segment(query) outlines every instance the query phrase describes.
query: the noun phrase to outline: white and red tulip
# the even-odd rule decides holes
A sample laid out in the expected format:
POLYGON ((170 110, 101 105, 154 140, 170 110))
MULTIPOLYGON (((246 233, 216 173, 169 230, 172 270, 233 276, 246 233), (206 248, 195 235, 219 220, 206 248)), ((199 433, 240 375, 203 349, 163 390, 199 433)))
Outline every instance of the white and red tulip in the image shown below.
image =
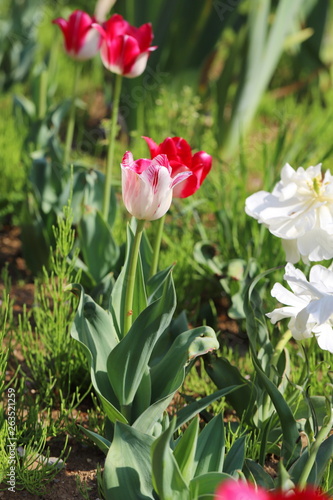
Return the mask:
POLYGON ((100 52, 102 61, 105 67, 112 72, 130 78, 136 77, 142 74, 145 70, 150 52, 156 49, 156 46, 151 46, 153 35, 151 23, 147 23, 137 28, 131 25, 119 14, 115 14, 102 25, 96 23, 94 26, 102 37, 102 43, 100 52))
POLYGON ((121 163, 122 175, 122 194, 124 203, 129 213, 138 219, 151 221, 161 218, 168 210, 172 202, 173 188, 178 184, 192 175, 189 171, 179 173, 172 177, 172 169, 169 163, 167 156, 163 154, 156 156, 153 160, 147 159, 141 159, 134 161, 132 153, 126 152, 121 163))

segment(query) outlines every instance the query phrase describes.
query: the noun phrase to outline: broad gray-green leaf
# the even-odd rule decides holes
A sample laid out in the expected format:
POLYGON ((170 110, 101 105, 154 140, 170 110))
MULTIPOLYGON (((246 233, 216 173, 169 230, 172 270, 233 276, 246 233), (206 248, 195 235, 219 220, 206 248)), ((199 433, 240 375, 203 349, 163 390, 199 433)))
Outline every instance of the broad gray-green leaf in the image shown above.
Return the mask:
POLYGON ((106 456, 111 445, 111 442, 102 436, 80 425, 78 425, 82 432, 94 442, 106 456))
POLYGON ((225 449, 225 438, 223 416, 220 414, 214 417, 204 428, 199 435, 194 463, 195 471, 194 475, 199 476, 208 472, 222 472, 223 468, 225 449))
POLYGON ((174 431, 174 422, 172 422, 167 430, 160 435, 154 442, 151 449, 152 457, 152 462, 153 484, 155 489, 159 496, 160 500, 188 500, 189 496, 189 491, 185 481, 181 473, 176 460, 169 445, 171 439, 174 431))
POLYGON ((227 388, 231 386, 238 386, 237 390, 229 393, 226 398, 227 400, 237 412, 238 417, 244 419, 244 421, 252 425, 252 419, 256 406, 256 400, 257 390, 253 383, 245 379, 241 374, 237 367, 230 364, 228 360, 224 358, 219 358, 213 355, 208 355, 204 357, 204 362, 207 373, 212 380, 219 389, 227 388))
POLYGON ((117 422, 115 426, 115 431, 113 440, 106 458, 103 477, 106 497, 107 500, 153 500, 153 491, 151 475, 151 465, 150 454, 151 446, 154 441, 152 437, 142 433, 123 423, 117 422))
POLYGON ((141 432, 149 434, 153 431, 155 425, 162 417, 165 410, 166 410, 172 399, 174 394, 173 393, 154 403, 147 408, 136 420, 132 425, 135 428, 141 432))
POLYGON ((274 482, 272 478, 263 468, 263 467, 253 460, 247 459, 245 461, 244 472, 247 479, 251 479, 253 481, 258 485, 268 490, 275 488, 274 482))
POLYGON ((194 468, 194 460, 196 449, 198 435, 199 429, 199 420, 196 416, 193 420, 182 435, 178 441, 174 450, 174 456, 178 464, 181 473, 186 483, 189 484, 193 476, 194 468))
POLYGON ((118 344, 118 340, 113 323, 111 315, 97 304, 93 300, 90 296, 85 293, 81 285, 74 284, 67 288, 69 289, 80 297, 77 311, 71 329, 71 336, 83 346, 89 363, 92 382, 95 389, 101 400, 108 417, 113 422, 118 420, 126 421, 117 408, 117 400, 107 375, 107 359, 110 353, 118 344))
POLYGON ((84 261, 96 283, 99 283, 109 272, 113 270, 119 256, 119 249, 114 240, 110 227, 98 210, 88 209, 85 210, 78 227, 80 239, 80 246, 84 259, 84 261))
POLYGON ((141 382, 142 377, 147 368, 152 351, 157 340, 169 325, 173 315, 176 305, 176 300, 174 287, 171 272, 168 278, 165 282, 162 296, 142 311, 135 321, 127 334, 110 354, 107 363, 108 376, 115 393, 121 405, 127 406, 132 404, 134 397, 141 382))
POLYGON ((214 392, 213 394, 200 399, 189 404, 180 410, 177 414, 177 418, 176 429, 180 428, 184 424, 213 402, 227 395, 233 391, 236 391, 239 387, 234 385, 218 391, 214 392))
POLYGON ((220 484, 224 481, 233 479, 233 477, 225 473, 213 472, 209 472, 193 478, 190 483, 190 498, 194 500, 198 499, 203 500, 215 500, 215 493, 218 486, 220 484))
POLYGON ((151 369, 152 391, 152 400, 155 401, 162 398, 178 389, 182 383, 185 375, 185 366, 190 360, 198 356, 218 348, 219 346, 214 330, 208 326, 203 326, 184 332, 177 336, 168 352, 165 355, 162 360, 151 369))
POLYGON ((242 470, 245 458, 245 446, 246 438, 245 436, 241 436, 234 442, 229 451, 226 455, 224 460, 223 471, 224 472, 229 474, 233 474, 236 470, 242 470))
MULTIPOLYGON (((128 272, 130 249, 133 244, 134 236, 133 232, 129 224, 127 227, 127 240, 126 255, 124 264, 120 274, 112 290, 110 308, 112 314, 119 338, 122 339, 124 336, 124 316, 126 289, 126 281, 128 272)), ((147 299, 141 260, 140 254, 139 255, 135 279, 135 286, 132 311, 133 322, 147 306, 147 299)))

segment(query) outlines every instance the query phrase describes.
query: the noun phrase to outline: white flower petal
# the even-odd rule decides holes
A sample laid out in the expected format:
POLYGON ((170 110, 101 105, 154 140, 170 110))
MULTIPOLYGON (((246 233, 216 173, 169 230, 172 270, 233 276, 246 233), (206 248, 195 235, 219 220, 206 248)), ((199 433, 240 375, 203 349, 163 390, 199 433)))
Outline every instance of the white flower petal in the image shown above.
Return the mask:
POLYGON ((321 349, 326 350, 332 353, 333 353, 333 331, 332 326, 328 325, 329 324, 324 324, 314 329, 314 331, 318 344, 321 349))
POLYGON ((320 229, 315 229, 307 232, 302 236, 298 239, 298 248, 301 255, 306 255, 310 261, 319 261, 327 259, 331 259, 333 256, 333 237, 326 232, 320 229))
POLYGON ((307 307, 308 312, 310 321, 314 323, 319 325, 325 323, 333 314, 333 295, 324 295, 321 299, 312 301, 307 307))
POLYGON ((293 264, 298 262, 300 258, 300 253, 298 249, 298 240, 296 239, 286 240, 288 239, 283 239, 282 241, 282 245, 286 255, 286 260, 291 263, 293 263, 293 264))
POLYGON ((263 191, 254 194, 247 198, 245 205, 245 212, 269 228, 270 232, 283 240, 292 240, 292 244, 284 243, 287 260, 294 263, 301 257, 306 262, 333 258, 333 177, 328 171, 322 179, 321 164, 307 168, 299 167, 296 171, 287 163, 283 168, 281 174, 281 179, 276 185, 271 193, 263 191), (297 249, 295 246, 296 239, 297 249))
POLYGON ((272 297, 274 297, 280 302, 289 306, 292 306, 300 309, 305 307, 309 301, 292 293, 287 289, 280 284, 281 283, 276 283, 273 287, 271 292, 272 297))

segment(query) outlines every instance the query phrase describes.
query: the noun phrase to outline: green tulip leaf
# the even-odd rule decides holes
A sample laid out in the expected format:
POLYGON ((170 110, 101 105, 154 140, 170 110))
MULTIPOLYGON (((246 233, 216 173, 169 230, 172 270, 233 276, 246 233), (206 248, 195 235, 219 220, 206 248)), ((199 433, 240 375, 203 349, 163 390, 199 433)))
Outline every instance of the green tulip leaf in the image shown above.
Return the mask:
POLYGON ((164 284, 162 296, 157 300, 144 309, 134 322, 128 333, 114 349, 110 352, 107 363, 107 368, 109 380, 118 399, 121 405, 126 406, 131 405, 140 384, 143 376, 147 369, 150 357, 155 344, 158 339, 169 325, 171 321, 176 305, 176 300, 174 287, 171 272, 164 284))
POLYGON ((233 477, 225 473, 213 472, 209 472, 193 478, 190 483, 190 498, 194 500, 198 499, 203 500, 214 500, 216 491, 218 486, 224 481, 233 479, 233 477))
POLYGON ((151 400, 151 381, 150 372, 148 366, 147 366, 144 372, 133 401, 131 414, 132 420, 138 417, 150 406, 151 400))
POLYGON ((111 442, 102 436, 101 436, 94 432, 80 425, 78 425, 82 432, 94 442, 106 456, 111 445, 111 442))
POLYGON ((188 487, 180 471, 179 467, 170 447, 170 442, 174 431, 175 419, 166 430, 153 443, 151 448, 152 460, 152 464, 153 484, 155 489, 159 496, 160 500, 188 500, 189 496, 189 492, 188 487))
POLYGON ((164 412, 169 405, 175 393, 173 393, 154 403, 147 408, 135 421, 132 425, 135 428, 139 431, 147 434, 151 434, 154 429, 155 424, 160 421, 162 417, 164 412))
POLYGON ((223 468, 223 472, 227 473, 231 475, 238 470, 242 470, 244 464, 245 456, 245 451, 246 437, 242 436, 235 441, 228 452, 225 457, 223 468))
POLYGON ((183 425, 213 402, 222 397, 226 396, 230 393, 234 391, 238 390, 239 387, 234 385, 220 390, 213 393, 213 394, 200 399, 189 404, 180 410, 177 414, 177 418, 176 429, 180 428, 183 425))
POLYGON ((151 475, 151 457, 150 459, 151 446, 154 440, 151 436, 141 433, 137 430, 118 421, 115 425, 114 437, 106 458, 103 477, 104 481, 104 487, 107 500, 153 500, 153 489, 151 475))
POLYGON ((194 461, 199 429, 199 420, 196 416, 192 421, 178 441, 174 450, 174 456, 178 464, 181 473, 186 483, 189 484, 193 476, 194 468, 194 461))
POLYGON ((243 471, 247 479, 252 481, 256 484, 268 490, 275 488, 274 482, 272 478, 263 468, 263 467, 253 460, 245 459, 243 471))
POLYGON ((208 472, 222 472, 223 468, 225 449, 225 438, 223 416, 220 414, 214 417, 203 429, 199 435, 197 443, 197 447, 195 455, 194 466, 194 476, 199 476, 208 472))
POLYGON ((290 407, 276 386, 267 375, 271 370, 270 362, 272 355, 272 346, 270 342, 265 319, 262 312, 260 298, 255 289, 257 282, 272 271, 268 270, 255 278, 249 286, 248 291, 245 295, 244 309, 246 313, 247 330, 249 338, 253 364, 255 368, 260 384, 268 394, 280 420, 283 435, 281 455, 283 457, 286 467, 290 466, 300 455, 301 444, 299 438, 298 427, 290 407), (261 351, 260 360, 256 352, 258 342, 261 346, 260 353, 261 351))
POLYGON ((204 358, 205 369, 208 375, 218 388, 221 389, 235 385, 239 387, 237 391, 230 392, 226 398, 227 400, 235 410, 238 416, 251 425, 254 411, 256 404, 257 389, 251 381, 247 380, 242 376, 237 367, 233 366, 226 358, 219 358, 213 355, 209 355, 204 358))
POLYGON ((99 283, 105 276, 113 270, 119 256, 119 249, 113 238, 110 226, 104 219, 99 211, 88 208, 85 211, 78 226, 80 241, 80 248, 84 257, 84 261, 88 268, 90 275, 94 278, 95 283, 99 283))
POLYGON ((176 337, 171 347, 159 363, 152 367, 151 371, 152 389, 152 400, 156 401, 177 390, 181 385, 184 379, 185 373, 185 367, 188 362, 198 356, 206 353, 219 347, 214 330, 206 326, 202 326, 182 333, 176 337))
MULTIPOLYGON (((134 238, 133 232, 129 224, 127 226, 127 243, 125 261, 120 274, 117 279, 112 291, 111 298, 110 309, 112 314, 119 338, 123 338, 124 334, 124 314, 125 306, 126 286, 129 264, 130 249, 133 244, 134 238)), ((145 285, 140 254, 139 256, 135 279, 135 287, 133 300, 132 315, 133 322, 147 306, 147 302, 145 285)))
POLYGON ((71 336, 81 344, 86 354, 90 368, 91 378, 94 387, 101 400, 104 409, 109 419, 113 422, 120 420, 126 423, 126 419, 117 409, 117 400, 107 376, 107 359, 109 354, 118 344, 118 338, 113 323, 111 315, 97 304, 93 300, 90 296, 85 293, 81 285, 77 284, 73 284, 67 288, 80 297, 78 307, 71 330, 71 336))

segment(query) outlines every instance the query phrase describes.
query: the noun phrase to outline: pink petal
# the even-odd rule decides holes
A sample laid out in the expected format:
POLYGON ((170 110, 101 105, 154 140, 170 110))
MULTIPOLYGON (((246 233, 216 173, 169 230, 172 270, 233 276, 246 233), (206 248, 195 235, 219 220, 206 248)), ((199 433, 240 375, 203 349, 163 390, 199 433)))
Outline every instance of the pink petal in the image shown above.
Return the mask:
POLYGON ((126 167, 130 167, 134 160, 132 153, 130 151, 126 151, 124 155, 123 156, 121 165, 126 168, 126 167))
POLYGON ((113 38, 118 36, 122 36, 127 33, 130 27, 130 24, 125 20, 124 20, 122 16, 118 14, 114 14, 105 24, 105 28, 107 33, 108 38, 113 38))
POLYGON ((270 496, 268 492, 260 488, 256 488, 252 485, 248 483, 240 481, 231 480, 227 480, 220 485, 216 493, 214 500, 269 500, 270 496))

